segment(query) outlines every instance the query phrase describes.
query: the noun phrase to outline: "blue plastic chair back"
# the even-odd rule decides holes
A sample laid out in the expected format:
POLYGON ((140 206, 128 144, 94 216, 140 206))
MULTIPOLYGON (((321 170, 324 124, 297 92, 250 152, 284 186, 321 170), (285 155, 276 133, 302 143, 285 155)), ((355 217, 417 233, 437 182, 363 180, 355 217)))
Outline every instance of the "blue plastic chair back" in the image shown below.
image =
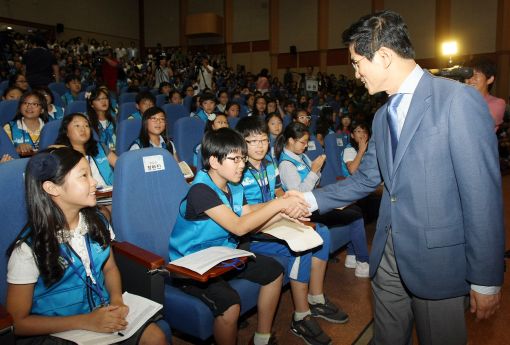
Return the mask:
POLYGON ((51 91, 53 91, 61 96, 65 94, 67 91, 68 90, 64 82, 53 82, 47 85, 51 91))
POLYGON ((235 129, 236 126, 239 121, 239 117, 228 117, 227 122, 228 120, 229 126, 230 128, 235 129))
POLYGON ((183 105, 189 114, 191 111, 191 105, 193 98, 190 96, 188 95, 184 97, 183 101, 183 105))
POLYGON ((6 250, 15 239, 27 222, 24 179, 24 173, 28 158, 17 159, 0 164, 0 193, 0 208, 2 211, 2 234, 0 237, 0 252, 3 257, 0 264, 0 303, 5 305, 7 284, 6 280, 7 266, 8 261, 5 257, 6 250))
POLYGON ((156 106, 161 107, 167 102, 167 96, 164 94, 158 94, 156 97, 156 106))
POLYGON ((62 107, 64 106, 61 98, 61 95, 56 92, 52 90, 52 93, 54 101, 53 104, 58 107, 62 107))
POLYGON ((9 155, 13 158, 19 158, 19 156, 15 149, 14 145, 5 132, 3 128, 0 128, 0 157, 1 157, 5 154, 9 155))
POLYGON ((7 80, 3 80, 5 81, 0 82, 0 95, 3 95, 4 91, 8 88, 8 85, 9 81, 7 80))
POLYGON ((73 102, 66 107, 64 112, 64 116, 75 113, 79 113, 86 114, 87 110, 87 102, 85 101, 80 101, 78 100, 73 102))
POLYGON ((119 100, 119 104, 121 104, 127 102, 134 102, 136 101, 136 97, 137 93, 135 92, 132 92, 128 93, 122 93, 120 96, 119 100))
POLYGON ((54 144, 58 136, 58 133, 62 123, 62 119, 58 119, 58 120, 51 121, 45 124, 42 130, 41 130, 39 146, 39 150, 43 150, 45 149, 49 146, 54 144))
POLYGON ((178 154, 180 159, 186 161, 189 165, 193 164, 193 148, 200 143, 204 134, 205 123, 200 119, 192 117, 185 117, 176 121, 172 133, 173 133, 172 137, 178 154))
POLYGON ((3 126, 2 127, 7 123, 13 120, 16 114, 19 102, 18 100, 5 100, 0 102, 0 126, 3 126))
POLYGON ((335 133, 330 133, 324 138, 325 146, 326 162, 322 172, 321 178, 320 185, 323 186, 336 182, 337 178, 342 176, 341 165, 341 159, 344 147, 343 146, 342 136, 335 133))
POLYGON ((164 111, 166 115, 167 122, 166 123, 167 134, 171 137, 172 137, 171 133, 173 133, 173 129, 176 121, 180 119, 180 118, 189 117, 189 113, 186 109, 184 105, 169 104, 165 104, 162 108, 164 111))
POLYGON ((122 121, 117 124, 116 152, 116 154, 119 156, 128 151, 130 147, 139 136, 142 125, 142 121, 139 119, 132 119, 128 120, 122 121))
POLYGON ((119 113, 117 117, 117 120, 119 123, 127 119, 130 115, 134 113, 138 110, 135 102, 126 102, 120 104, 119 113))
POLYGON ((314 160, 320 155, 324 153, 324 150, 322 146, 315 136, 311 136, 309 140, 307 149, 306 154, 312 161, 314 160))

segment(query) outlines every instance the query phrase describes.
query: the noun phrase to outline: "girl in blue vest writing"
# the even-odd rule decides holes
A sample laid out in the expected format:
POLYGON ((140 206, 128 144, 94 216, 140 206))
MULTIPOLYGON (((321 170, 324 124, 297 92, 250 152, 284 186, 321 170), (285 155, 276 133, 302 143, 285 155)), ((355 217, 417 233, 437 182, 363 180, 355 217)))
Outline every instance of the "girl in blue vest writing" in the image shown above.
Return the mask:
MULTIPOLYGON (((27 200, 28 222, 8 251, 9 257, 7 276, 8 286, 6 308, 12 316, 18 344, 35 343, 53 344, 58 342, 48 334, 76 329, 81 329, 99 332, 118 332, 126 329, 128 308, 123 302, 120 275, 110 248, 110 243, 114 236, 107 222, 96 209, 96 181, 92 176, 88 162, 79 152, 67 147, 51 148, 36 155, 28 162, 25 174, 25 181, 27 200)), ((140 344, 164 344, 166 340, 164 334, 156 325, 151 323, 141 331, 140 344)))
MULTIPOLYGON (((171 260, 214 246, 239 247, 239 237, 268 225, 282 217, 281 212, 284 211, 294 218, 308 214, 308 204, 294 196, 272 200, 266 203, 257 205, 248 205, 240 182, 245 167, 247 148, 244 138, 234 130, 227 128, 222 128, 216 131, 207 132, 202 141, 201 149, 203 169, 198 172, 186 197, 181 204, 179 213, 169 241, 169 256, 171 260)), ((237 292, 230 286, 229 281, 234 278, 246 279, 261 285, 258 301, 258 320, 257 329, 253 340, 255 345, 270 343, 272 322, 279 298, 282 281, 282 268, 274 259, 258 254, 256 259, 247 262, 244 268, 204 283, 199 283, 186 279, 176 283, 184 292, 196 297, 207 305, 215 317, 214 326, 214 336, 217 344, 236 344, 237 334, 237 323, 240 313, 240 298, 237 292)))
POLYGON ((26 93, 20 98, 17 111, 14 119, 4 126, 5 131, 13 143, 17 152, 21 155, 26 155, 38 150, 39 146, 40 133, 44 125, 47 121, 47 116, 46 112, 47 106, 46 99, 40 93, 32 91, 26 93))

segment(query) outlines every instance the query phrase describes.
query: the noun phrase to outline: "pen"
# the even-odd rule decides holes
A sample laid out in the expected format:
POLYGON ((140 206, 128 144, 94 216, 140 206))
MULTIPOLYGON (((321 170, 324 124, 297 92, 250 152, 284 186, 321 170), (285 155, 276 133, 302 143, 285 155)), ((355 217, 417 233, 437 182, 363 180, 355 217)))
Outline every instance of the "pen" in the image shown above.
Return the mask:
POLYGON ((117 336, 118 335, 123 337, 125 335, 123 333, 119 332, 117 332, 117 336))

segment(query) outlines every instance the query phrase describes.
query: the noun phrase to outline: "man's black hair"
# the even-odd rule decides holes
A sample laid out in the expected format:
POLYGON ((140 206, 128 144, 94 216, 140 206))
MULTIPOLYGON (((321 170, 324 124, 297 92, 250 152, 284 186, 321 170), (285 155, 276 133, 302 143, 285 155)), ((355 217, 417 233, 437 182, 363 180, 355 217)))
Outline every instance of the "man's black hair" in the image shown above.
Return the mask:
POLYGON ((373 14, 367 15, 361 18, 344 31, 342 35, 343 43, 347 46, 353 45, 353 48, 356 53, 365 57, 371 61, 376 53, 381 47, 389 48, 403 58, 412 59, 416 56, 409 36, 408 29, 406 24, 398 13, 391 11, 383 11, 373 14))
POLYGON ((216 103, 218 103, 217 102, 216 98, 214 94, 209 92, 205 92, 200 95, 200 104, 201 104, 205 101, 212 101, 216 103))
POLYGON ((493 76, 495 77, 496 75, 497 67, 496 69, 496 64, 491 60, 487 58, 483 57, 476 57, 472 59, 465 66, 470 67, 484 74, 487 79, 488 79, 493 76))
POLYGON ((269 135, 268 127, 264 119, 258 116, 251 116, 249 117, 245 117, 240 119, 237 124, 235 128, 244 138, 246 138, 251 135, 265 134, 269 135))
POLYGON ((239 133, 232 129, 228 128, 222 128, 215 131, 210 131, 205 134, 202 140, 201 145, 202 166, 207 171, 211 168, 209 162, 210 157, 216 157, 221 165, 229 153, 236 152, 240 152, 243 156, 247 156, 247 145, 243 137, 239 133))
POLYGON ((81 83, 81 81, 80 77, 74 74, 68 74, 65 78, 65 82, 66 84, 70 82, 75 80, 81 83))

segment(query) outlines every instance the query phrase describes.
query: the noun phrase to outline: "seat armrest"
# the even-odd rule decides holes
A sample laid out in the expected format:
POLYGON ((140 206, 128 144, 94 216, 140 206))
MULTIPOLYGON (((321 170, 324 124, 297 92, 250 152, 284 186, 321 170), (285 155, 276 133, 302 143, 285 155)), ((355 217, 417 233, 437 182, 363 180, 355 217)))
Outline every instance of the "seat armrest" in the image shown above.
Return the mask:
POLYGON ((112 246, 115 252, 128 258, 147 268, 149 270, 154 270, 161 267, 165 265, 165 259, 153 253, 139 247, 128 242, 112 242, 112 246))
POLYGON ((0 304, 0 334, 8 333, 8 332, 12 331, 13 325, 13 320, 11 316, 7 311, 4 306, 0 304))
MULTIPOLYGON (((166 268, 169 272, 174 273, 176 278, 187 278, 195 280, 201 282, 205 282, 212 278, 218 277, 234 268, 234 265, 227 265, 233 263, 235 259, 225 261, 225 265, 218 264, 218 265, 212 268, 203 274, 198 273, 183 267, 171 264, 171 263, 166 266, 166 268)), ((240 257, 236 259, 241 260, 243 265, 248 261, 248 257, 240 257)))

